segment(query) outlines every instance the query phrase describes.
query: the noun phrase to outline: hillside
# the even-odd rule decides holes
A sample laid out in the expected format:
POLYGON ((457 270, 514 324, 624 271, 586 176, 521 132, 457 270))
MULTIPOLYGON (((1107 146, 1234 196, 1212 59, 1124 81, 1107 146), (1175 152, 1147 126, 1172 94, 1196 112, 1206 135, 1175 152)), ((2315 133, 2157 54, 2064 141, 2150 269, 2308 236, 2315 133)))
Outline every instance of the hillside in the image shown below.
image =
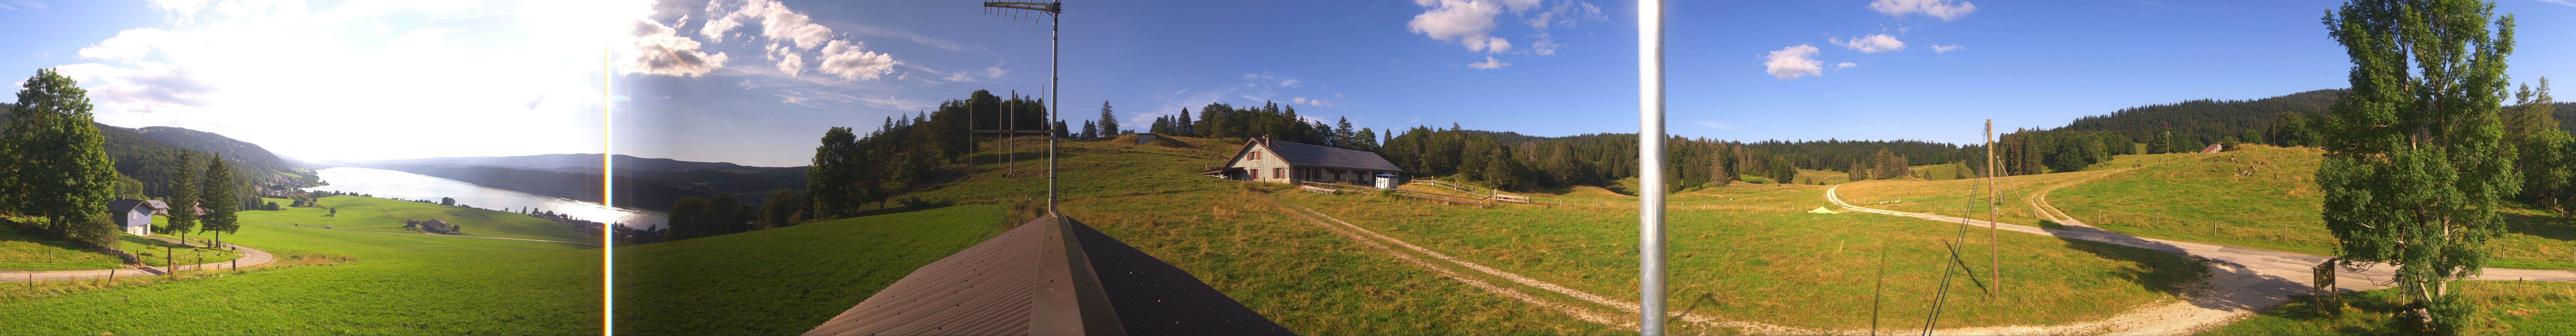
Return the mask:
MULTIPOLYGON (((2163 154, 2171 160, 2110 173, 2099 178, 2067 186, 2048 195, 2048 202, 2066 214, 2093 226, 2140 236, 2308 254, 2332 255, 2334 240, 2319 216, 2323 209, 2323 193, 2312 179, 2322 160, 2322 150, 2311 147, 2284 148, 2249 144, 2245 149, 2214 154, 2163 154)), ((2510 204, 2500 212, 2506 222, 2506 233, 2488 242, 2493 256, 2488 267, 2535 269, 2576 269, 2576 225, 2522 205, 2510 204)))
POLYGON ((273 171, 287 171, 301 163, 276 155, 258 145, 233 139, 219 134, 176 127, 152 126, 133 130, 135 133, 176 147, 221 155, 228 159, 237 158, 247 166, 273 171))
MULTIPOLYGON (((602 238, 576 230, 564 224, 510 212, 349 195, 341 195, 317 199, 324 208, 298 207, 284 207, 279 211, 243 211, 238 213, 245 226, 255 223, 317 225, 331 225, 335 228, 395 232, 418 232, 402 229, 403 220, 421 220, 440 219, 460 226, 461 235, 594 243, 602 238), (334 216, 329 208, 335 208, 339 211, 334 216)), ((264 201, 288 204, 292 201, 272 198, 264 201)))
MULTIPOLYGON (((1620 332, 1617 326, 1588 322, 1566 309, 1607 312, 1620 321, 1619 311, 1465 268, 1410 263, 1366 242, 1290 214, 1297 205, 1458 258, 1584 293, 1633 293, 1634 274, 1614 265, 1633 261, 1635 198, 1587 186, 1530 195, 1537 204, 1476 209, 1359 193, 1327 195, 1197 176, 1241 142, 1182 137, 1182 146, 1135 145, 1122 141, 1071 141, 1061 144, 1061 211, 1184 270, 1267 317, 1303 334, 1596 334, 1620 332), (1520 300, 1474 283, 1536 295, 1520 300)), ((964 246, 942 242, 987 236, 1044 204, 1043 154, 1022 153, 1019 176, 1005 176, 997 153, 985 150, 969 157, 973 165, 902 193, 872 216, 637 246, 622 251, 651 251, 620 262, 621 268, 650 261, 709 266, 720 260, 750 266, 789 264, 827 266, 668 268, 639 288, 692 295, 636 301, 619 309, 621 322, 682 315, 700 317, 651 326, 741 333, 793 333, 828 318, 904 272, 964 246), (937 245, 915 254, 817 259, 815 255, 856 256, 902 249, 848 250, 881 243, 937 245)), ((1820 186, 1738 184, 1675 195, 1674 227, 1676 246, 1676 288, 1694 288, 1686 295, 1703 298, 1698 314, 1838 333, 1866 328, 1872 277, 1864 269, 1888 257, 1887 299, 1928 300, 1940 276, 1939 241, 1955 232, 1952 226, 1897 217, 1802 212, 1822 204, 1820 186), (1776 306, 1838 307, 1839 314, 1779 314, 1776 306)), ((2187 258, 2143 250, 2030 236, 2009 236, 2004 250, 2025 262, 2011 276, 2019 294, 1999 300, 1971 299, 1974 287, 1956 287, 1944 326, 2053 323, 2102 318, 2135 306, 2173 300, 2174 290, 2200 273, 2187 258)), ((1888 323, 1921 323, 1921 305, 1908 304, 1889 315, 1888 323)), ((1697 325, 1679 328, 1694 333, 1746 333, 1744 328, 1697 325)), ((1446 265, 1440 258, 1418 256, 1419 260, 1446 265)))
POLYGON ((92 281, 52 282, 0 285, 0 313, 9 323, 0 323, 0 334, 104 334, 127 335, 182 334, 417 334, 598 334, 601 330, 601 249, 576 244, 328 229, 309 222, 302 226, 261 223, 252 220, 298 223, 307 219, 329 219, 300 212, 243 211, 244 222, 238 233, 225 235, 226 242, 275 253, 277 262, 240 271, 185 272, 181 277, 128 278, 103 287, 92 281))

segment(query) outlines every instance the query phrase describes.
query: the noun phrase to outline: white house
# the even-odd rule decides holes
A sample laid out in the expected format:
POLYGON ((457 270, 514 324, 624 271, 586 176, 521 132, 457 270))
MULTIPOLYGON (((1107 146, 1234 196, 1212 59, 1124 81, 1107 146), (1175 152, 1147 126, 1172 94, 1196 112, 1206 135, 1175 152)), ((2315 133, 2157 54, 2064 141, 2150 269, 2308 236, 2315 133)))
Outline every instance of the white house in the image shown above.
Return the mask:
POLYGON ((140 236, 151 236, 151 217, 155 210, 146 201, 129 199, 121 199, 111 202, 108 206, 109 213, 114 223, 118 224, 125 233, 140 236))
POLYGON ((1296 183, 1302 181, 1328 182, 1358 185, 1373 185, 1380 174, 1401 176, 1403 171, 1376 153, 1364 151, 1291 142, 1276 142, 1264 137, 1248 140, 1233 158, 1220 168, 1204 171, 1199 174, 1220 178, 1278 183, 1296 183))

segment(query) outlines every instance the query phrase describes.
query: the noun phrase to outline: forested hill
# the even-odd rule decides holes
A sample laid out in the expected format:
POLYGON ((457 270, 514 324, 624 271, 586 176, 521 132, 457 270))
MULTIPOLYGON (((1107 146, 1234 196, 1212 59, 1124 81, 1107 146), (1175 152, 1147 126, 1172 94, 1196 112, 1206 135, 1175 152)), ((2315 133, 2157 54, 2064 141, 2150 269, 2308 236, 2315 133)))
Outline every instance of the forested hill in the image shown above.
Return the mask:
MULTIPOLYGON (((140 130, 94 123, 104 139, 103 147, 115 163, 114 167, 122 177, 120 193, 127 197, 145 197, 156 198, 166 196, 173 181, 173 171, 182 170, 178 163, 183 153, 197 156, 195 166, 184 169, 194 174, 201 174, 206 160, 213 157, 211 153, 159 139, 140 130)), ((173 139, 199 139, 226 143, 218 145, 205 145, 209 148, 229 148, 240 154, 227 154, 224 159, 240 172, 237 182, 245 198, 254 192, 253 179, 269 177, 277 173, 291 172, 292 166, 256 145, 242 142, 211 133, 169 127, 152 127, 174 130, 151 133, 163 133, 173 139)), ((0 103, 0 122, 5 122, 12 104, 0 103)))
MULTIPOLYGON (((2066 126, 2050 130, 2078 131, 2083 132, 2108 131, 2142 142, 2149 141, 2158 132, 2171 131, 2182 140, 2195 140, 2201 143, 2217 143, 2227 137, 2241 136, 2248 130, 2267 135, 2275 131, 2271 129, 2286 113, 2297 113, 2310 119, 2325 112, 2337 99, 2342 89, 2325 89, 2252 100, 2199 100, 2125 108, 2110 114, 2078 118, 2066 126)), ((2576 102, 2559 102, 2554 114, 2562 129, 2576 131, 2576 108, 2576 102)))
MULTIPOLYGON (((491 187, 597 203, 603 202, 601 177, 597 174, 576 173, 484 166, 358 165, 367 168, 394 170, 461 181, 491 187)), ((678 186, 657 180, 619 175, 616 180, 617 206, 657 210, 668 210, 676 199, 687 196, 707 196, 715 193, 707 188, 678 186)))
MULTIPOLYGON (((278 156, 258 145, 233 139, 219 134, 176 127, 154 126, 135 129, 126 129, 136 134, 174 147, 221 155, 230 161, 237 162, 245 167, 269 171, 291 171, 298 162, 278 156)), ((115 126, 101 125, 102 129, 115 126)))
POLYGON ((2298 113, 2305 116, 2319 115, 2328 109, 2340 94, 2341 89, 2326 89, 2252 100, 2195 100, 2169 104, 2159 104, 2121 109, 2110 114, 2079 118, 2058 130, 2087 132, 2109 131, 2143 143, 2159 132, 2170 131, 2179 137, 2204 143, 2216 143, 2226 137, 2237 136, 2248 130, 2264 133, 2276 119, 2287 113, 2298 113))

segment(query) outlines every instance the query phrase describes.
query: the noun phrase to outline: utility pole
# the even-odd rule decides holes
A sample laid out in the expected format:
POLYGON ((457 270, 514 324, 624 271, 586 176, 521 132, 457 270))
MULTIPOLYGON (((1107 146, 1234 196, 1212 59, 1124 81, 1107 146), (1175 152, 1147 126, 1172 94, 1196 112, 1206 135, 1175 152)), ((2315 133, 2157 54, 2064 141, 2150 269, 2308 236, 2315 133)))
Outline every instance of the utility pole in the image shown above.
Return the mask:
POLYGON ((1997 210, 2000 194, 1995 185, 1994 174, 1994 147, 1992 121, 1987 118, 1985 129, 1988 169, 1987 189, 1989 204, 1990 252, 1990 268, 1993 272, 1994 290, 1989 291, 1989 298, 1994 298, 1999 296, 2002 281, 2000 277, 1999 237, 1997 233, 1997 210))
POLYGON ((1640 118, 1639 148, 1640 204, 1640 335, 1665 335, 1665 254, 1664 219, 1666 201, 1664 197, 1665 105, 1664 90, 1662 0, 1638 1, 1640 118))

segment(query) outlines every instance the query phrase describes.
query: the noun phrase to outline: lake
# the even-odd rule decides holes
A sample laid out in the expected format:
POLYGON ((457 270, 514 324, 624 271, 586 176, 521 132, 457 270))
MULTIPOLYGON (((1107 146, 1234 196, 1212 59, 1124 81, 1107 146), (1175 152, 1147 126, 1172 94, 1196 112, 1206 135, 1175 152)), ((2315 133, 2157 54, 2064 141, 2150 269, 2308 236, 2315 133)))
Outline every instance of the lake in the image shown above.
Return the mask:
POLYGON ((570 215, 574 218, 599 222, 619 223, 629 227, 654 228, 667 223, 667 214, 655 211, 612 208, 596 203, 495 188, 449 179, 391 170, 347 167, 318 169, 316 173, 327 185, 302 189, 309 191, 334 191, 358 194, 366 194, 381 198, 409 200, 437 200, 443 197, 456 199, 458 204, 487 209, 502 209, 515 212, 524 207, 570 215))

